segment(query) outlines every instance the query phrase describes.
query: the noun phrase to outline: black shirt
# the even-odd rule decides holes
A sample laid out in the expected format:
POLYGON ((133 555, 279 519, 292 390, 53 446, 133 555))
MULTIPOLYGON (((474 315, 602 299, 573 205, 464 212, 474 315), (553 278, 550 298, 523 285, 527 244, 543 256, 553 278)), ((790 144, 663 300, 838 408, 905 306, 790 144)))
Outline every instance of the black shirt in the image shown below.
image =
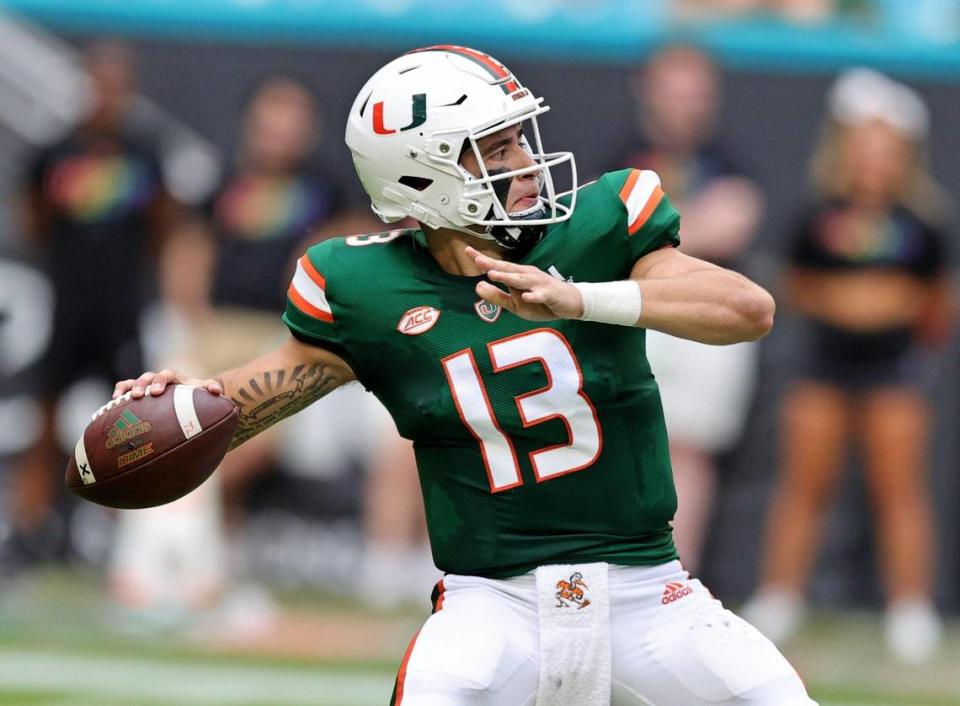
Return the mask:
POLYGON ((208 213, 218 239, 218 254, 212 297, 214 304, 275 311, 282 309, 293 262, 309 232, 331 216, 337 208, 337 194, 327 181, 309 172, 304 171, 285 175, 262 175, 240 172, 230 175, 217 190, 208 206, 208 213))
POLYGON ((144 141, 125 136, 89 135, 74 133, 37 153, 29 172, 29 186, 38 197, 47 220, 47 258, 49 273, 58 292, 86 300, 91 297, 119 304, 125 298, 132 307, 138 306, 143 287, 146 251, 151 231, 151 209, 164 192, 159 160, 151 146, 144 141))
POLYGON ((859 214, 846 202, 837 200, 813 207, 804 214, 794 236, 790 260, 794 266, 823 271, 849 271, 873 269, 898 270, 924 280, 933 279, 942 273, 946 265, 945 237, 942 232, 928 224, 904 207, 898 206, 875 218, 867 218, 859 214))

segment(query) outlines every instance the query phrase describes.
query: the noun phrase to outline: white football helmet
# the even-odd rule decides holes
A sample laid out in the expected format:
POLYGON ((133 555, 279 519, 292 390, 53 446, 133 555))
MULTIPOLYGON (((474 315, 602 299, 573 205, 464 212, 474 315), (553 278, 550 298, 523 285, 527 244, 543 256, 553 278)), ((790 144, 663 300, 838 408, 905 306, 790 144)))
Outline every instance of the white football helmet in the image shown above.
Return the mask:
POLYGON ((434 229, 449 228, 494 240, 509 248, 528 247, 541 238, 547 224, 562 222, 571 216, 575 207, 577 183, 575 160, 571 152, 544 153, 536 117, 550 109, 521 84, 510 71, 489 55, 463 46, 441 45, 418 49, 397 58, 376 72, 361 89, 350 111, 345 137, 361 181, 371 199, 373 211, 388 224, 409 216, 434 229), (536 164, 520 169, 488 173, 476 142, 485 136, 526 121, 525 134, 534 144, 525 144, 536 164), (507 213, 503 200, 513 177, 536 172, 540 185, 539 204, 522 212, 507 213), (569 162, 571 190, 558 194, 550 169, 569 162), (473 149, 482 173, 478 178, 458 164, 464 149, 473 149), (558 198, 569 194, 570 203, 561 203, 558 198))

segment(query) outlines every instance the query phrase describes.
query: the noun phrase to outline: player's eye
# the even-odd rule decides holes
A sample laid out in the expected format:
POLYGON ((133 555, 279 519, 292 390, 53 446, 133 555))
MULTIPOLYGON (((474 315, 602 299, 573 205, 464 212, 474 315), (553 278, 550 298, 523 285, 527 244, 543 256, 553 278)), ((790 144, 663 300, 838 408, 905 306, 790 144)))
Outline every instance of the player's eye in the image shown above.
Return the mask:
POLYGON ((485 161, 490 162, 503 162, 506 158, 506 146, 500 146, 487 153, 485 161))

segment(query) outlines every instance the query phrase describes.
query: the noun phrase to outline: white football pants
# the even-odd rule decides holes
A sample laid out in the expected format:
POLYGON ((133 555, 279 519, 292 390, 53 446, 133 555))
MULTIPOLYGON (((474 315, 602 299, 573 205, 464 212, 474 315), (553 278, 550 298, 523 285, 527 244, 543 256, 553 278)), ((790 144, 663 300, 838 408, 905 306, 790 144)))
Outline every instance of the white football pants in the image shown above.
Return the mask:
MULTIPOLYGON (((818 706, 808 696, 801 679, 773 644, 749 624, 729 611, 675 561, 658 567, 609 567, 610 633, 612 660, 612 706, 818 706)), ((497 580, 447 574, 441 582, 434 612, 411 642, 400 669, 391 704, 395 706, 534 706, 537 702, 538 677, 540 664, 536 586, 533 572, 513 579, 497 580)))

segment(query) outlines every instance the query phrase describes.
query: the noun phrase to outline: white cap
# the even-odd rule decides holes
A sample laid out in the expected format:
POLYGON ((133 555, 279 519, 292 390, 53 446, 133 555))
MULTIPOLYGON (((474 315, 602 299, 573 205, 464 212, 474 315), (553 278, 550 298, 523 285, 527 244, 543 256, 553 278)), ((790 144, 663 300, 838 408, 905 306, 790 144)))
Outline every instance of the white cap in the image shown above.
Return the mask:
POLYGON ((840 75, 831 88, 829 99, 830 112, 835 119, 844 124, 853 124, 869 120, 882 120, 911 138, 917 140, 924 139, 928 133, 930 120, 928 110, 918 93, 909 87, 871 69, 858 67, 847 70, 840 75))

